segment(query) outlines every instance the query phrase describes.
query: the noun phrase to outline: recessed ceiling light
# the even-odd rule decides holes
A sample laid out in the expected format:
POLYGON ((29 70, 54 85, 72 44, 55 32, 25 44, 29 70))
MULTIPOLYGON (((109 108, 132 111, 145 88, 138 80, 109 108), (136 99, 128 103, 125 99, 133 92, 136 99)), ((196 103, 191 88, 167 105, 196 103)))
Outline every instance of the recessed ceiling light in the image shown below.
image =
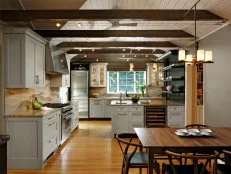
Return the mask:
POLYGON ((92 49, 92 53, 93 52, 96 50, 92 49))
POLYGON ((98 59, 95 60, 98 62, 98 59))
POLYGON ((83 49, 79 49, 80 53, 82 50, 83 49))
POLYGON ((78 27, 82 27, 82 24, 80 23, 77 24, 78 27))
POLYGON ((85 53, 84 57, 86 58, 87 56, 85 53))
POLYGON ((58 28, 62 26, 61 25, 60 23, 56 23, 56 25, 58 28))
POLYGON ((123 51, 126 51, 126 49, 123 49, 123 51))

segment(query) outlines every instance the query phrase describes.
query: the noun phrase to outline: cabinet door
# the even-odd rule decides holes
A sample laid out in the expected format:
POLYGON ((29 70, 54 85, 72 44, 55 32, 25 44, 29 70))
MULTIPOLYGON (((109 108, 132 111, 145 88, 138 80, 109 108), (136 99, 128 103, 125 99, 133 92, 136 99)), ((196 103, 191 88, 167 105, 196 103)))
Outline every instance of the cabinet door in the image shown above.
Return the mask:
POLYGON ((104 118, 105 112, 104 114, 105 109, 103 100, 91 100, 90 103, 90 118, 104 118))
POLYGON ((99 65, 98 70, 99 68, 98 73, 99 73, 98 76, 99 86, 102 87, 106 87, 106 66, 104 65, 99 65))
POLYGON ((168 118, 167 116, 168 120, 168 126, 172 127, 181 128, 179 127, 184 127, 185 125, 185 111, 184 106, 168 106, 168 118))
POLYGON ((129 123, 130 134, 131 133, 135 133, 134 127, 135 128, 140 128, 144 127, 144 124, 142 123, 129 123))
POLYGON ((116 113, 115 113, 113 121, 113 130, 114 134, 119 133, 125 133, 130 131, 129 124, 129 117, 127 112, 118 112, 116 113))
POLYGON ((45 87, 45 46, 42 44, 36 41, 35 42, 35 67, 34 65, 35 69, 35 83, 36 87, 45 87))
POLYGON ((90 85, 91 87, 98 86, 99 85, 97 77, 98 77, 98 69, 96 65, 91 65, 90 68, 90 85))

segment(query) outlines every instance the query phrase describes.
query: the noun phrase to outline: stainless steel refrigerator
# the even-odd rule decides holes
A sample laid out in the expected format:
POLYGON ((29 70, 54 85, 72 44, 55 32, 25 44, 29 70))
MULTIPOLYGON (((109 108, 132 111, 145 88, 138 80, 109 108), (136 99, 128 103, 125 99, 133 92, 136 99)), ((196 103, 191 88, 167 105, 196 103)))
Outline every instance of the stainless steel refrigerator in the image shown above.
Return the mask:
POLYGON ((88 90, 89 92, 88 85, 88 74, 89 72, 85 70, 84 71, 76 70, 72 70, 71 73, 71 101, 74 101, 72 102, 78 101, 79 103, 79 118, 81 119, 86 118, 84 119, 88 118, 88 100, 89 102, 88 95, 88 90))

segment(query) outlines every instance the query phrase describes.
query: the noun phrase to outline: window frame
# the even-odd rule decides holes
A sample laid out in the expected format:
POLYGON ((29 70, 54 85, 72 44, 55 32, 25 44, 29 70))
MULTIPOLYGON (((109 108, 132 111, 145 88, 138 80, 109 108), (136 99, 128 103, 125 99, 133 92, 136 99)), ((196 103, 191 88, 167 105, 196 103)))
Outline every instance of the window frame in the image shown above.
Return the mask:
MULTIPOLYGON (((119 88, 119 73, 122 72, 132 72, 130 71, 107 71, 107 94, 118 94, 120 93, 119 88), (109 77, 109 73, 112 72, 116 72, 117 76, 117 91, 115 92, 110 92, 109 89, 109 80, 110 82, 109 77)), ((143 78, 144 82, 144 85, 148 84, 147 83, 147 75, 146 71, 131 71, 134 73, 133 78, 134 82, 134 86, 132 87, 134 87, 134 91, 132 92, 126 92, 129 94, 141 94, 141 91, 137 91, 136 88, 136 80, 137 82, 136 77, 136 72, 143 72, 144 74, 143 78)))

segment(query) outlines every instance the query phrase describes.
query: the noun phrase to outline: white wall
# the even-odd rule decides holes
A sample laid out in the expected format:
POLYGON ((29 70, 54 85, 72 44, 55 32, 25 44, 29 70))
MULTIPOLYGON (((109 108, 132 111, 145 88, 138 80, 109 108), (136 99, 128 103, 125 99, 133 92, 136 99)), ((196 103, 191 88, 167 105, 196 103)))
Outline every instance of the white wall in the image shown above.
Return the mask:
POLYGON ((231 127, 231 24, 225 27, 210 35, 199 42, 199 48, 202 48, 206 50, 213 50, 213 59, 215 63, 211 64, 205 64, 204 73, 204 108, 205 124, 213 126, 220 126, 225 127, 223 126, 231 127))

